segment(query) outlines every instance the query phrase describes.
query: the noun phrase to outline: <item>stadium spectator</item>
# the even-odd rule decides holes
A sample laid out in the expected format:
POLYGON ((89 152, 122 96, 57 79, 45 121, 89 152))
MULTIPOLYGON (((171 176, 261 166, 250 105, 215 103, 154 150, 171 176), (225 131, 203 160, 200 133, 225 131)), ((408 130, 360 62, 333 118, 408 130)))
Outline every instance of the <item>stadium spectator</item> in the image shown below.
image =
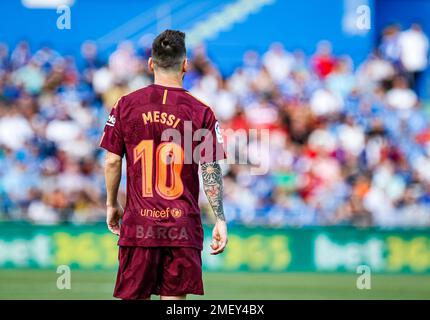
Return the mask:
POLYGON ((422 77, 423 71, 427 68, 428 64, 429 40, 422 30, 419 24, 414 23, 409 29, 401 32, 399 37, 400 59, 402 66, 406 72, 413 87, 417 92, 419 94, 422 87, 422 77))
POLYGON ((391 25, 386 27, 383 31, 382 38, 380 46, 380 50, 384 59, 393 64, 393 67, 400 68, 400 60, 401 50, 399 42, 400 31, 400 27, 397 25, 391 25))
POLYGON ((319 77, 323 79, 330 74, 333 70, 335 66, 336 61, 332 54, 332 47, 330 42, 326 41, 322 41, 318 43, 316 53, 313 55, 311 60, 314 71, 319 77))

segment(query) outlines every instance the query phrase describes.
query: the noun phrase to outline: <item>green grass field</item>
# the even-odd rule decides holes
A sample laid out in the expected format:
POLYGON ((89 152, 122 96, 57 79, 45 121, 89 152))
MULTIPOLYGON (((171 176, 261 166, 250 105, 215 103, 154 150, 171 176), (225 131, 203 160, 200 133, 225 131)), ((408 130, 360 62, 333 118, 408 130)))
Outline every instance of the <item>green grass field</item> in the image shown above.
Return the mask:
MULTIPOLYGON (((357 290, 356 285, 356 274, 287 273, 281 274, 255 273, 206 273, 204 278, 206 294, 203 298, 198 296, 191 296, 192 299, 307 299, 430 299, 430 276, 406 275, 386 275, 372 274, 371 290, 357 290)), ((72 270, 71 290, 57 290, 56 285, 57 273, 53 270, 0 270, 0 299, 111 299, 115 276, 115 272, 99 271, 82 271, 72 270)))

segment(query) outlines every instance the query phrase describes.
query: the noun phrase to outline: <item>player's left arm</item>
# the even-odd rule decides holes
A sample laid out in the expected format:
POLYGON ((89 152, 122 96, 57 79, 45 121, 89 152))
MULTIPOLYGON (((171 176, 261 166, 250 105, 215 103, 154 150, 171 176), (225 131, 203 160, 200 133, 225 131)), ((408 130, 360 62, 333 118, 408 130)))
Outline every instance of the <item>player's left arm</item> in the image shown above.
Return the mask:
POLYGON ((122 157, 116 154, 111 152, 107 152, 105 160, 105 177, 107 197, 106 205, 107 207, 107 213, 106 222, 109 229, 113 234, 120 235, 120 227, 119 222, 122 217, 123 213, 121 208, 118 203, 117 198, 121 177, 122 163, 122 157))
POLYGON ((215 255, 223 252, 227 244, 227 228, 223 206, 223 178, 220 164, 216 160, 215 162, 203 163, 201 166, 202 172, 203 188, 216 218, 216 223, 213 230, 211 248, 214 250, 210 253, 215 255))

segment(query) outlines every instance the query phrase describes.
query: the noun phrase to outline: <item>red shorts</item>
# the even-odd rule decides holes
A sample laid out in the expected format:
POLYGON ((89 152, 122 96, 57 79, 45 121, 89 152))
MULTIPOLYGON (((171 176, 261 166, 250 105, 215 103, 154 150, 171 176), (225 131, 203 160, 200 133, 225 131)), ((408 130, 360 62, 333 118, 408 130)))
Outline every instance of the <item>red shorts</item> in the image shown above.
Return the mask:
POLYGON ((119 246, 119 266, 115 288, 113 296, 118 298, 130 300, 133 299, 147 299, 151 294, 167 296, 178 296, 188 294, 192 294, 203 295, 202 268, 201 251, 195 248, 179 247, 127 247, 119 246))

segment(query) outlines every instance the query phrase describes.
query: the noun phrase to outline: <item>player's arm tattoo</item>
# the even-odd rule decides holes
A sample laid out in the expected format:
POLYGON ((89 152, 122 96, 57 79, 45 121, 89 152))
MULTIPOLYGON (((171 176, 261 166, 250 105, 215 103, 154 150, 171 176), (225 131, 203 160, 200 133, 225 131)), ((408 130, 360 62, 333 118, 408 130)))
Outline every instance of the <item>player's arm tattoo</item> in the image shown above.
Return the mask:
POLYGON ((203 182, 203 188, 210 204, 212 208, 217 219, 225 221, 224 211, 223 206, 223 187, 222 172, 219 163, 215 162, 205 163, 201 165, 203 182))

